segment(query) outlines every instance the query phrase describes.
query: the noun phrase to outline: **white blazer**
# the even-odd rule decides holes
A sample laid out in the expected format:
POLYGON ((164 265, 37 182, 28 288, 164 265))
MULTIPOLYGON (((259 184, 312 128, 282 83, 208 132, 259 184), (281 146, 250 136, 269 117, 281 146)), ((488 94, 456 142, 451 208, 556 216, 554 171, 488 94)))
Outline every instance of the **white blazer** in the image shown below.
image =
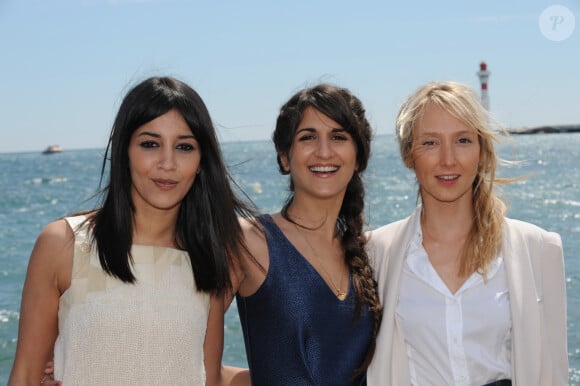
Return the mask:
MULTIPOLYGON (((502 250, 509 284, 512 325, 512 381, 514 386, 567 386, 569 379, 566 324, 566 285, 561 237, 556 233, 548 232, 530 223, 505 218, 502 250)), ((409 366, 404 339, 398 325, 395 310, 397 305, 403 264, 413 231, 414 218, 421 213, 419 208, 409 217, 379 228, 369 234, 368 250, 378 283, 379 296, 383 305, 383 317, 377 340, 376 351, 367 372, 367 382, 369 386, 399 386, 410 385, 409 366)))

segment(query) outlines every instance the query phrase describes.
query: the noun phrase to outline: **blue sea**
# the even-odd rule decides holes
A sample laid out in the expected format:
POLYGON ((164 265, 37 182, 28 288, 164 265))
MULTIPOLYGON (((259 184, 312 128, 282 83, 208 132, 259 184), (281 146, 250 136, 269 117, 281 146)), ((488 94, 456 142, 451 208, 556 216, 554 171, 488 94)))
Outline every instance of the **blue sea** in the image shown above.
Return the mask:
MULTIPOLYGON (((36 153, 0 153, 0 384, 6 384, 10 372, 16 345, 21 291, 26 272, 29 255, 38 234, 46 223, 72 212, 94 207, 94 195, 98 187, 103 149, 66 150, 59 154, 42 155, 40 151, 36 153)), ((568 333, 571 385, 580 385, 580 169, 580 134, 544 134, 515 136, 500 145, 499 150, 503 158, 520 161, 517 167, 501 166, 500 176, 528 176, 524 180, 504 186, 501 192, 510 205, 509 216, 534 223, 544 228, 561 233, 564 245, 568 299, 568 333)), ((370 165, 365 174, 367 206, 366 215, 369 227, 373 228, 406 216, 412 211, 416 203, 416 187, 413 175, 401 164, 394 136, 378 136, 374 140, 370 165)), ((274 212, 278 210, 287 194, 287 178, 278 174, 273 145, 268 141, 253 142, 223 143, 223 152, 232 173, 240 186, 263 212, 274 212)), ((224 362, 240 366, 246 365, 242 336, 234 303, 226 316, 226 336, 224 362)))

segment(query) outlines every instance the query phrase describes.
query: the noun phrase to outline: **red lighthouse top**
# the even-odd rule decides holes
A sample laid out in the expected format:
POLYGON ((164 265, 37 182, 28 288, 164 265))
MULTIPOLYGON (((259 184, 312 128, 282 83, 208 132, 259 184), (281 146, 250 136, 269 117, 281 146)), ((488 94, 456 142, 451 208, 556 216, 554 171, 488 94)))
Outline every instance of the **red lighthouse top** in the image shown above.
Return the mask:
POLYGON ((482 71, 486 71, 487 69, 487 64, 485 62, 481 62, 480 65, 480 70, 482 71))

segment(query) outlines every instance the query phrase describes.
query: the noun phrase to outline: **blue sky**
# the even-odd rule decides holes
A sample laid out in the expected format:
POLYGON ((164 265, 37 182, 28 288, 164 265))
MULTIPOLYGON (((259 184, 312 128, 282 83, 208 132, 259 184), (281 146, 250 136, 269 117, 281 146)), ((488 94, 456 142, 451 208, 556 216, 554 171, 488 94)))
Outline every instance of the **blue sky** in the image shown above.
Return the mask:
POLYGON ((123 96, 134 83, 152 75, 170 75, 184 80, 199 92, 209 109, 222 141, 269 139, 279 107, 298 89, 320 82, 329 82, 349 88, 364 102, 377 135, 392 133, 394 120, 400 104, 418 86, 431 80, 454 80, 467 83, 479 90, 479 82, 475 74, 482 59, 488 63, 491 112, 507 127, 580 123, 579 95, 580 87, 580 0, 551 2, 534 0, 442 1, 389 1, 298 0, 292 1, 90 0, 0 0, 0 128, 2 135, 0 152, 39 151, 51 144, 59 144, 65 149, 100 148, 105 146, 110 126, 123 96), (577 26, 568 38, 560 41, 550 40, 540 29, 542 11, 558 3, 570 11, 577 26))

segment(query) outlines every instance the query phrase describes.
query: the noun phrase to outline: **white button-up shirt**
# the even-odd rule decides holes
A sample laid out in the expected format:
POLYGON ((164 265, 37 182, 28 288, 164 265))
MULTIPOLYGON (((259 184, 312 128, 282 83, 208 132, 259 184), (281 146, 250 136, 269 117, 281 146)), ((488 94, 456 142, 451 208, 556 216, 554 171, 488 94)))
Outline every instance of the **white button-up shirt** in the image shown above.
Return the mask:
POLYGON ((511 378, 511 317, 509 299, 508 283, 502 256, 498 256, 490 265, 486 282, 479 273, 473 273, 455 294, 451 293, 433 267, 422 244, 422 234, 419 221, 417 221, 415 235, 409 247, 403 269, 399 299, 396 311, 398 323, 405 337, 412 385, 423 386, 433 385, 440 386, 480 386, 496 380, 511 378))

